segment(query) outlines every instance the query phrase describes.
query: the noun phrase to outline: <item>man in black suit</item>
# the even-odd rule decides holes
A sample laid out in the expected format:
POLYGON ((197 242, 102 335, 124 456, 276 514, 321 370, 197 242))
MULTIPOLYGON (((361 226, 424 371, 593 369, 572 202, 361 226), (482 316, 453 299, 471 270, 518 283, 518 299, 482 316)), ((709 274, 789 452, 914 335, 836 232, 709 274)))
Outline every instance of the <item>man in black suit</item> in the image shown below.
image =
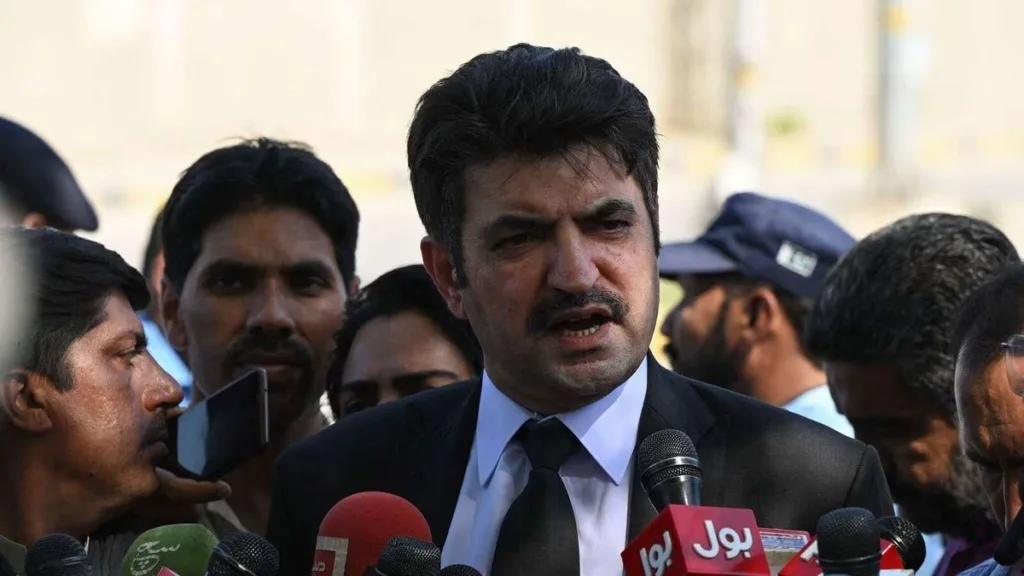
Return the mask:
POLYGON ((357 414, 283 454, 276 467, 268 536, 282 554, 282 573, 299 575, 310 568, 319 523, 333 504, 352 493, 375 490, 397 493, 421 509, 442 552, 442 564, 468 563, 485 574, 622 574, 619 552, 656 514, 632 469, 636 443, 659 429, 681 429, 696 443, 704 472, 704 500, 707 505, 752 508, 762 526, 814 530, 819 515, 842 506, 863 506, 878 514, 891 514, 891 501, 876 453, 870 448, 796 415, 669 373, 648 356, 658 309, 657 144, 654 119, 645 96, 604 61, 578 52, 521 45, 476 57, 427 91, 420 101, 410 131, 408 149, 413 192, 428 235, 420 245, 424 263, 453 313, 470 321, 483 349, 485 372, 481 379, 452 385, 357 414))

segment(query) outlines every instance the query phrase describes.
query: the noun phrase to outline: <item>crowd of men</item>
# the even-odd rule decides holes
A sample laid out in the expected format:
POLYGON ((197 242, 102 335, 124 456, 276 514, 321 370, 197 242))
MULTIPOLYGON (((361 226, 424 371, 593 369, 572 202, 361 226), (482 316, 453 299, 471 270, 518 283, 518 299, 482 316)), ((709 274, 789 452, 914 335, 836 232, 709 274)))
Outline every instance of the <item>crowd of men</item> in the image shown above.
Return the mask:
POLYGON ((0 232, 0 263, 28 271, 27 317, 0 370, 0 556, 23 575, 26 547, 49 533, 67 533, 85 542, 96 574, 115 574, 136 535, 158 525, 199 522, 221 537, 243 530, 266 535, 281 555, 281 575, 308 573, 320 521, 336 502, 356 492, 378 490, 403 496, 423 513, 445 564, 469 564, 485 574, 622 574, 619 552, 655 515, 633 470, 637 442, 656 430, 681 429, 695 442, 704 469, 705 505, 750 508, 762 526, 814 531, 818 517, 837 508, 857 505, 883 517, 896 509, 929 535, 928 575, 999 569, 989 559, 1021 507, 1019 475, 1024 462, 1024 266, 1006 235, 983 220, 948 214, 909 215, 858 241, 829 218, 807 207, 753 193, 732 195, 700 238, 662 246, 658 220, 658 148, 654 117, 643 94, 603 60, 571 50, 519 45, 472 59, 422 95, 410 127, 408 157, 414 199, 427 234, 421 245, 423 264, 398 268, 362 287, 355 256, 360 222, 356 202, 330 167, 303 145, 261 138, 212 150, 184 170, 154 225, 142 274, 102 245, 72 234, 99 224, 66 164, 40 138, 13 122, 0 120, 0 196, 9 225, 0 232), (270 448, 216 482, 180 478, 163 465, 168 421, 255 367, 266 369, 269 390, 270 448), (648 350, 657 324, 659 278, 680 282, 685 296, 661 325, 673 371, 660 367, 648 350))

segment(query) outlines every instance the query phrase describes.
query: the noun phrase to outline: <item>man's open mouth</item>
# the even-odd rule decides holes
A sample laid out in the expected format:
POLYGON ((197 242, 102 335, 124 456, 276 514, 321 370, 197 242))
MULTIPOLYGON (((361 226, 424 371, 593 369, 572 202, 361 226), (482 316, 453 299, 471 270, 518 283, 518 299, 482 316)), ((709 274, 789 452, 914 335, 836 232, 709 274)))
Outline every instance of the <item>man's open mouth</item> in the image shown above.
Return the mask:
POLYGON ((570 311, 557 315, 549 325, 549 329, 562 337, 579 338, 586 337, 597 333, 603 325, 612 321, 611 313, 606 309, 597 305, 579 310, 570 311))

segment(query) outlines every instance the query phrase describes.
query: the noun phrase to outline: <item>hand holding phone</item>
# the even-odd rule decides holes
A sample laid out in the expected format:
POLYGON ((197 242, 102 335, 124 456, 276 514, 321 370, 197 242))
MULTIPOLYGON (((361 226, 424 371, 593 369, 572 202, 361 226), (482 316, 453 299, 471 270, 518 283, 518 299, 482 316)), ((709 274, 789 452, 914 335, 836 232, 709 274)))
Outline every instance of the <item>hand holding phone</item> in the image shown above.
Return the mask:
POLYGON ((256 369, 229 384, 214 394, 192 405, 178 416, 168 420, 170 458, 174 474, 195 480, 212 480, 220 478, 236 469, 242 464, 263 452, 269 444, 269 402, 266 372, 262 369, 256 369))

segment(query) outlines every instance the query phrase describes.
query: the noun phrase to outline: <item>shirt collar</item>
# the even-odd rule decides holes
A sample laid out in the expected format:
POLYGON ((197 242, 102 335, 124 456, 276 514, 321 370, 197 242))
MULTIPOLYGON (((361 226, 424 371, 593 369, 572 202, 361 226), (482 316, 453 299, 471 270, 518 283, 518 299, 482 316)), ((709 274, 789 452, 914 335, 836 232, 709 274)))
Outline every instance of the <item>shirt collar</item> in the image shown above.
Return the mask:
MULTIPOLYGON (((571 430, 591 456, 615 484, 620 484, 624 479, 633 454, 640 417, 647 390, 647 358, 625 382, 601 399, 575 411, 553 416, 560 420, 571 430)), ((515 403, 498 389, 485 371, 482 377, 482 389, 475 436, 479 484, 487 486, 508 443, 523 424, 540 416, 515 403)))

